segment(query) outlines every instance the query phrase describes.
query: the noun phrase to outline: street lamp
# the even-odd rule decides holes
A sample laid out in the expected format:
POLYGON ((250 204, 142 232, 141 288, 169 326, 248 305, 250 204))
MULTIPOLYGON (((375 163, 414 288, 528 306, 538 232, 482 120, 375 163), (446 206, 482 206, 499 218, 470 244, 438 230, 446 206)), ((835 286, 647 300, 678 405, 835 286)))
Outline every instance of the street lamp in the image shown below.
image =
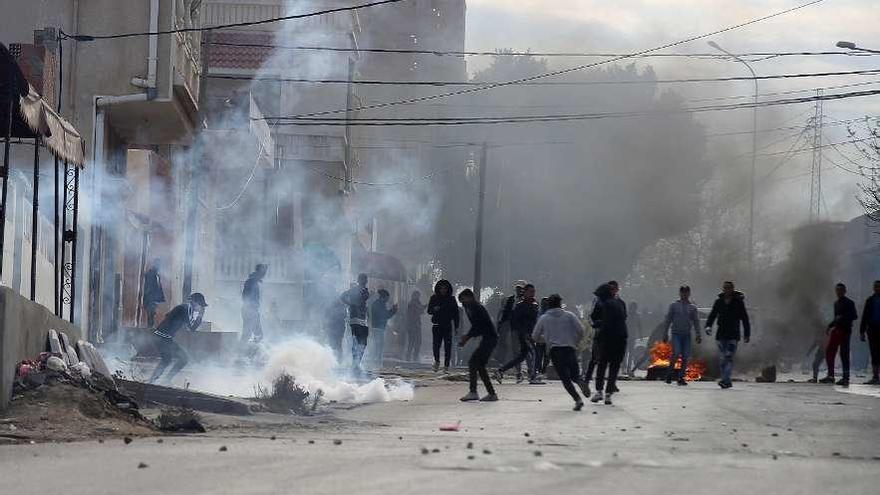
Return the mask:
POLYGON ((758 99, 759 96, 757 75, 748 62, 726 50, 713 41, 708 41, 709 46, 725 54, 732 59, 745 65, 753 77, 754 87, 753 126, 752 135, 752 159, 750 177, 750 205, 749 222, 748 245, 748 255, 749 271, 750 277, 753 272, 754 266, 754 236, 756 173, 757 141, 757 121, 758 99))
POLYGON ((836 44, 837 47, 840 48, 871 53, 876 53, 880 54, 880 50, 876 50, 859 47, 854 42, 846 41, 838 41, 836 44))

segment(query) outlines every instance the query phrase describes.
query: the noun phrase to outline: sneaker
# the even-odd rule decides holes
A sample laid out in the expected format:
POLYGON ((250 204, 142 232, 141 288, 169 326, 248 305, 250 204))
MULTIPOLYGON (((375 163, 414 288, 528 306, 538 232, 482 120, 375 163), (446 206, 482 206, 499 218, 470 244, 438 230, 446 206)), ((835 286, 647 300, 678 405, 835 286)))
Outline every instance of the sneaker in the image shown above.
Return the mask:
POLYGON ((584 396, 588 398, 590 397, 591 393, 589 382, 583 381, 579 383, 580 388, 584 396))
POLYGON ((443 372, 444 374, 448 374, 449 372, 449 368, 448 366, 444 366, 443 372))
POLYGON ((524 380, 524 378, 522 374, 517 374, 516 378, 516 382, 517 384, 521 384, 524 380))
POLYGON ((604 404, 608 405, 612 405, 613 404, 612 399, 612 393, 606 393, 604 400, 604 404))
POLYGON ((826 384, 833 384, 835 381, 834 377, 829 375, 819 380, 819 383, 826 384))
POLYGON ((601 402, 604 398, 604 394, 600 391, 596 391, 592 398, 590 400, 591 402, 596 403, 601 402))
POLYGON ((495 402, 499 400, 497 394, 493 393, 489 394, 488 394, 479 400, 482 402, 495 402))
POLYGON ((686 386, 688 385, 687 381, 683 379, 679 379, 677 382, 677 385, 680 386, 686 386))
POLYGON ((479 395, 475 392, 469 392, 468 394, 460 398, 460 401, 464 402, 473 401, 479 401, 480 399, 479 395))
POLYGON ((433 365, 433 372, 437 373, 436 372, 440 369, 439 368, 440 365, 438 361, 435 361, 433 365))
POLYGON ((814 378, 809 379, 808 378, 807 383, 811 383, 815 384, 819 383, 818 378, 814 377, 814 378))
POLYGON ((847 378, 842 378, 842 379, 836 382, 836 385, 844 387, 848 387, 849 385, 849 379, 847 378))
POLYGON ((732 385, 730 382, 720 381, 719 380, 718 384, 721 389, 728 389, 732 387, 732 385))
POLYGON ((576 402, 574 407, 573 410, 576 411, 581 411, 584 405, 584 402, 579 400, 579 401, 576 402))
POLYGON ((499 385, 501 385, 503 380, 503 373, 499 370, 495 370, 492 375, 492 378, 496 380, 497 381, 499 385))
POLYGON ((879 378, 876 376, 875 376, 870 380, 863 383, 866 385, 876 385, 880 384, 880 378, 879 378))
POLYGON ((542 379, 535 377, 537 378, 530 379, 529 382, 530 385, 541 385, 545 384, 545 382, 541 380, 542 379))
POLYGON ((620 391, 620 389, 615 385, 614 385, 611 390, 611 393, 619 393, 620 391))

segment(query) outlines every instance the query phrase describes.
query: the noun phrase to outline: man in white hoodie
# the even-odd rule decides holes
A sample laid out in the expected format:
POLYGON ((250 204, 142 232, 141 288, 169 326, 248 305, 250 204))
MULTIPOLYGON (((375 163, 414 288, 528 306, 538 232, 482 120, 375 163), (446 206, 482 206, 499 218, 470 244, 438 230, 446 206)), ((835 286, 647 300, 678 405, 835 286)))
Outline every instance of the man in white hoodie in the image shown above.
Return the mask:
POLYGON ((558 294, 553 294, 547 298, 548 309, 545 314, 540 317, 533 331, 533 339, 543 338, 550 350, 550 358, 565 389, 571 396, 575 402, 574 410, 579 412, 583 407, 584 403, 574 384, 581 381, 577 357, 576 347, 578 343, 584 336, 584 330, 578 318, 572 313, 562 309, 562 297, 558 294))

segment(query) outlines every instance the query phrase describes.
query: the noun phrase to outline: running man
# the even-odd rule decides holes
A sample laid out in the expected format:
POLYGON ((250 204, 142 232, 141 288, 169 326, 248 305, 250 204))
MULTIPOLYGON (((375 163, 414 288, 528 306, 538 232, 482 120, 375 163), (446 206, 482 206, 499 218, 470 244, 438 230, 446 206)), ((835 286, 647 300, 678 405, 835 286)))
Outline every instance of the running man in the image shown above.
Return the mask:
POLYGON ((531 336, 535 340, 543 339, 549 348, 550 358, 565 389, 575 402, 574 411, 580 411, 583 407, 584 403, 574 384, 581 382, 576 349, 578 343, 584 336, 585 332, 578 318, 572 313, 562 309, 562 297, 558 294, 553 294, 547 298, 547 311, 539 319, 531 336))
POLYGON ((496 330, 488 313, 484 306, 477 301, 471 289, 465 289, 460 293, 458 298, 464 308, 471 325, 470 331, 460 339, 459 346, 463 347, 471 338, 479 338, 480 342, 472 354, 469 361, 469 393, 460 399, 463 402, 479 400, 483 402, 493 402, 498 400, 486 366, 498 341, 496 330), (480 399, 477 390, 477 378, 478 374, 487 391, 487 395, 480 399))

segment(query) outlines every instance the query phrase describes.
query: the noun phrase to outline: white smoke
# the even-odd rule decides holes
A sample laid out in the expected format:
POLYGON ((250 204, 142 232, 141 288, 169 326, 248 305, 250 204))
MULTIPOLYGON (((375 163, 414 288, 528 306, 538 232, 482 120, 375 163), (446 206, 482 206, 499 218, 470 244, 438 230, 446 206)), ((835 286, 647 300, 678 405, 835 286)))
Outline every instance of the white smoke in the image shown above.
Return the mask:
POLYGON ((187 381, 190 389, 224 396, 253 397, 258 386, 267 387, 283 372, 292 375, 297 383, 313 395, 320 391, 324 400, 345 403, 369 403, 413 400, 414 388, 412 384, 403 380, 390 380, 376 378, 366 383, 359 383, 339 372, 339 365, 331 349, 310 338, 300 336, 268 347, 265 351, 269 357, 263 366, 255 367, 243 367, 237 370, 231 370, 228 361, 221 364, 195 364, 182 370, 182 377, 175 380, 175 386, 187 381))

